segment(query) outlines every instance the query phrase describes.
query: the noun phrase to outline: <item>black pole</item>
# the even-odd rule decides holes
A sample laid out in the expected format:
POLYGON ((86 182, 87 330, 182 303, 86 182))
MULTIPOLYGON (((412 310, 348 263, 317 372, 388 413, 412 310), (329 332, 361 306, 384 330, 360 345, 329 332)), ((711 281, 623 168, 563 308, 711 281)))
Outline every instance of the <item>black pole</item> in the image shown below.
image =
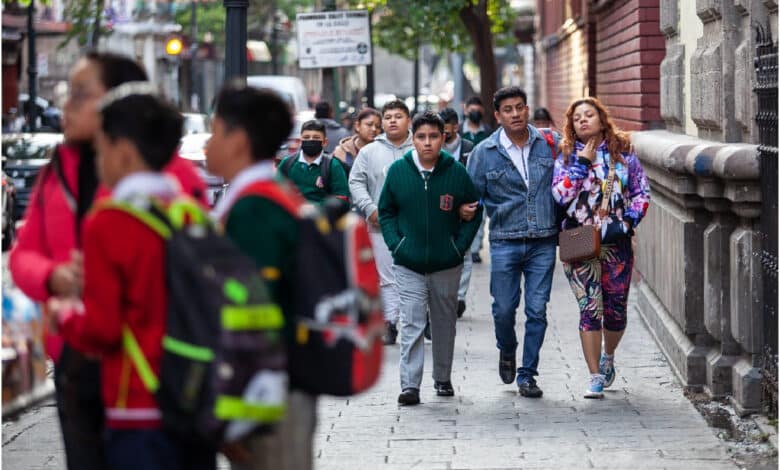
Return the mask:
POLYGON ((225 63, 225 80, 239 79, 245 81, 247 73, 247 56, 246 52, 247 32, 247 18, 248 0, 224 0, 223 4, 226 9, 226 40, 225 63))
POLYGON ((27 22, 28 40, 28 72, 29 82, 28 105, 29 132, 37 132, 36 122, 37 118, 37 70, 36 47, 36 35, 34 27, 34 21, 35 1, 31 0, 28 10, 27 22))
POLYGON ((197 22, 197 4, 195 0, 191 0, 191 24, 190 57, 190 105, 192 111, 199 112, 200 110, 200 104, 199 100, 197 106, 193 106, 195 99, 198 94, 196 82, 197 82, 196 59, 198 45, 198 41, 197 37, 198 33, 197 22))
POLYGON ((374 106, 375 85, 374 68, 374 54, 372 30, 373 29, 372 22, 372 11, 368 10, 369 28, 369 38, 371 42, 371 64, 367 66, 366 75, 367 73, 367 85, 366 89, 367 101, 367 106, 373 108, 374 106))
POLYGON ((414 102, 414 109, 412 112, 413 117, 417 113, 419 104, 418 102, 419 98, 419 77, 420 59, 419 54, 420 46, 418 41, 416 45, 415 53, 414 70, 413 84, 414 102))
POLYGON ((279 75, 278 58, 278 26, 277 28, 278 19, 276 10, 273 15, 271 37, 271 48, 272 70, 272 75, 279 75))

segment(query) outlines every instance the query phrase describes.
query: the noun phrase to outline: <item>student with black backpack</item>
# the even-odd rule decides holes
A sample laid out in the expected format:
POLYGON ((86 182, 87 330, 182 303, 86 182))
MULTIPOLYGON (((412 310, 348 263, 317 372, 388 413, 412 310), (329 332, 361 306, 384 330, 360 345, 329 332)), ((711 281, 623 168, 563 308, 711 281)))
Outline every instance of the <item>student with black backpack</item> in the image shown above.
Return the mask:
POLYGON ((169 289, 166 280, 165 240, 132 213, 146 210, 155 203, 165 204, 180 195, 180 186, 161 172, 171 159, 181 137, 183 119, 176 109, 155 95, 157 87, 149 82, 129 82, 111 91, 101 101, 102 123, 96 139, 98 177, 112 192, 111 199, 98 204, 88 217, 83 228, 84 264, 84 280, 83 305, 73 300, 52 299, 49 304, 50 310, 57 313, 59 328, 67 342, 80 351, 100 358, 102 398, 106 417, 106 458, 110 469, 210 470, 216 467, 215 448, 195 444, 163 428, 163 412, 149 385, 160 374, 168 308, 169 289), (144 368, 134 367, 134 358, 144 357, 144 368))
POLYGON ((298 154, 286 157, 279 165, 279 172, 294 183, 307 200, 318 204, 324 202, 328 196, 334 196, 349 204, 349 191, 346 173, 340 161, 324 150, 328 143, 325 125, 315 119, 303 123, 301 130, 301 148, 298 154))

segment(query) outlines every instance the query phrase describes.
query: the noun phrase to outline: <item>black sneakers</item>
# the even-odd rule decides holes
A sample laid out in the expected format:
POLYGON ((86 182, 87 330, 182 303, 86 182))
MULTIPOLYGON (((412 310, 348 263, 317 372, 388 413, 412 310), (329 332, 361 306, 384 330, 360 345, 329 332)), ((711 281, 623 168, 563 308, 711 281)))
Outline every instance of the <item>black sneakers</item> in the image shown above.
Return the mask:
POLYGON ((543 393, 536 383, 534 379, 530 379, 522 382, 518 384, 518 390, 519 394, 525 397, 532 398, 537 398, 542 397, 543 393))
POLYGON ((464 300, 460 300, 458 301, 457 314, 457 318, 461 318, 463 315, 466 309, 466 305, 464 300))
POLYGON ((430 322, 430 318, 428 318, 426 324, 424 331, 424 338, 430 341, 432 340, 431 326, 430 322))
POLYGON ((499 374, 502 380, 506 384, 510 384, 514 382, 516 377, 516 360, 514 356, 506 356, 500 352, 499 363, 499 374))
POLYGON ((482 263, 482 260, 480 254, 477 252, 473 253, 472 254, 472 259, 473 263, 482 263))
POLYGON ((434 381, 434 387, 436 391, 437 396, 449 397, 454 396, 454 390, 451 381, 442 382, 434 381))
POLYGON ((416 405, 420 403, 419 390, 415 388, 405 388, 402 392, 398 397, 398 404, 406 406, 416 405))
POLYGON ((383 338, 384 345, 395 345, 398 334, 397 326, 393 323, 386 321, 386 330, 385 334, 383 338))

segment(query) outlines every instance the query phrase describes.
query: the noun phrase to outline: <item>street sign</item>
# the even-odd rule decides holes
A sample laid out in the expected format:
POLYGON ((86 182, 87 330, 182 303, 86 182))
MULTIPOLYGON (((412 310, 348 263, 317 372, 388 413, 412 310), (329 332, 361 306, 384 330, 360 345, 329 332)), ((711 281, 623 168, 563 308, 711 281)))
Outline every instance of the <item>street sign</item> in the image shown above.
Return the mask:
POLYGON ((369 16, 367 10, 353 10, 310 13, 299 13, 296 17, 297 24, 299 68, 308 68, 344 67, 348 66, 371 65, 371 41, 369 21, 369 16))

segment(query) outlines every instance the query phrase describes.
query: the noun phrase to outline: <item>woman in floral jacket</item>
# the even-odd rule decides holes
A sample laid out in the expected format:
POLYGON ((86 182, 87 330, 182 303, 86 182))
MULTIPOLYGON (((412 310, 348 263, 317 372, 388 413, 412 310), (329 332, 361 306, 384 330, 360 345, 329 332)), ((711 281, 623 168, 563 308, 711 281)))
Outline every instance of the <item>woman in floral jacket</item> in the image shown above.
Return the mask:
POLYGON ((614 352, 626 328, 628 294, 634 258, 631 241, 635 229, 646 213, 650 198, 650 188, 639 160, 632 150, 629 136, 615 127, 605 107, 595 98, 590 97, 577 100, 568 107, 561 145, 562 156, 556 159, 553 182, 553 198, 567 211, 561 228, 570 229, 582 225, 595 225, 601 229, 601 252, 599 257, 589 260, 564 264, 564 269, 580 308, 580 336, 584 354, 591 375, 585 398, 603 398, 603 388, 611 386, 615 378, 614 352), (614 178, 609 179, 610 167, 614 167, 614 178), (608 200, 603 207, 602 201, 606 193, 608 200), (602 337, 605 349, 602 354, 602 337), (612 188, 606 188, 611 180, 612 188))

